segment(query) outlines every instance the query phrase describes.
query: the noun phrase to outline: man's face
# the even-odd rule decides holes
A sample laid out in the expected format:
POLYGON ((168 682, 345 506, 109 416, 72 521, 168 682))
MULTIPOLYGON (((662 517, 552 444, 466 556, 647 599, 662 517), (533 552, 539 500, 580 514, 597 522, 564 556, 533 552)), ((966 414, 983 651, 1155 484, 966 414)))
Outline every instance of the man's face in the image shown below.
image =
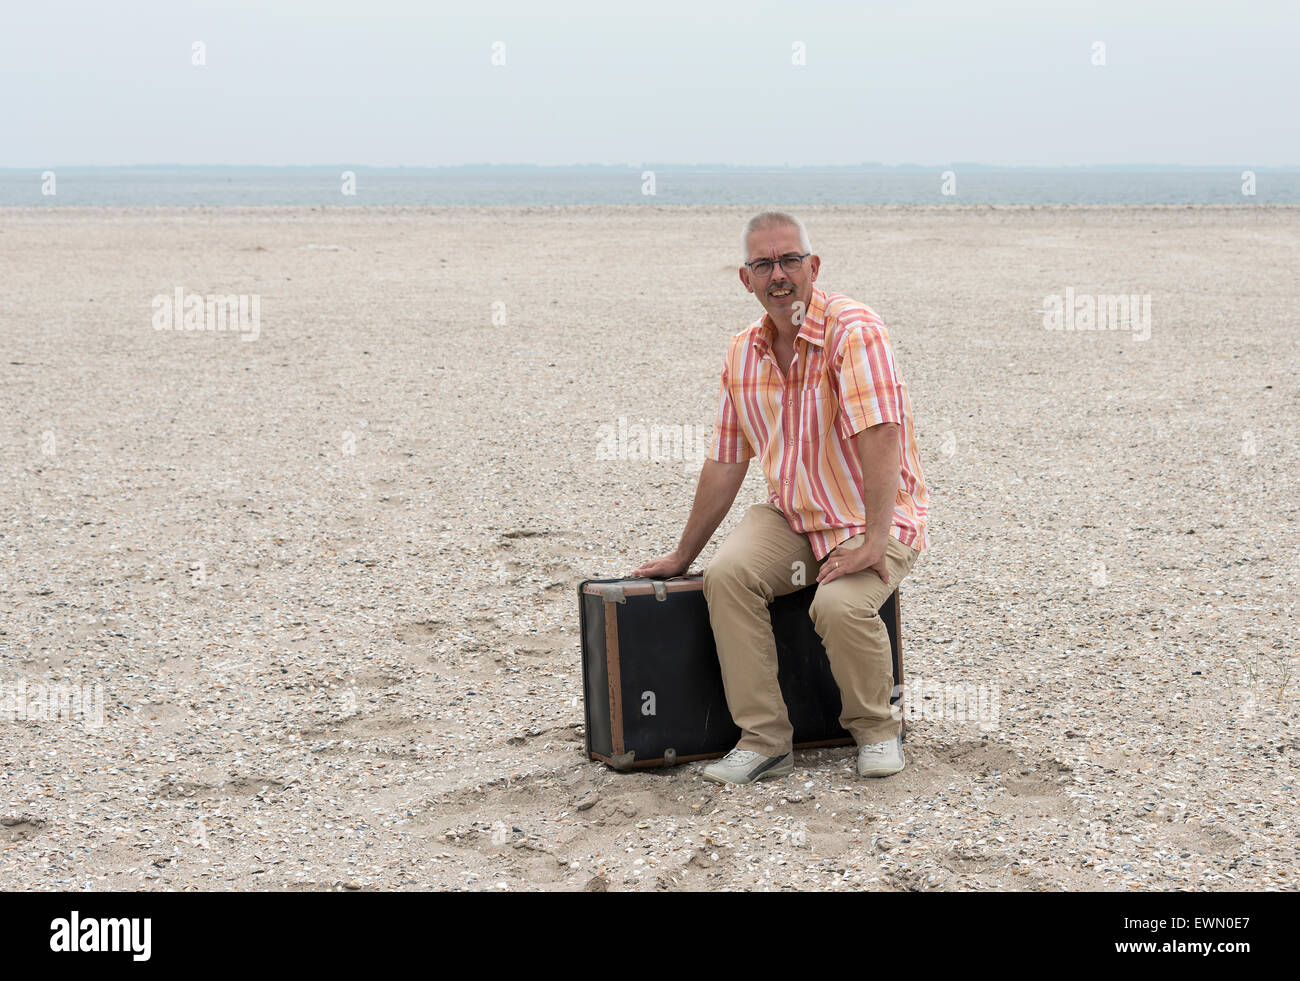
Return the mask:
POLYGON ((748 260, 769 259, 775 263, 770 274, 763 276, 756 275, 746 266, 740 268, 741 282, 753 293, 774 320, 784 323, 790 322, 795 311, 807 311, 811 301, 813 287, 821 261, 817 255, 809 255, 795 273, 786 272, 777 261, 783 255, 802 255, 804 250, 800 246, 798 229, 792 226, 776 225, 756 230, 749 237, 748 260))

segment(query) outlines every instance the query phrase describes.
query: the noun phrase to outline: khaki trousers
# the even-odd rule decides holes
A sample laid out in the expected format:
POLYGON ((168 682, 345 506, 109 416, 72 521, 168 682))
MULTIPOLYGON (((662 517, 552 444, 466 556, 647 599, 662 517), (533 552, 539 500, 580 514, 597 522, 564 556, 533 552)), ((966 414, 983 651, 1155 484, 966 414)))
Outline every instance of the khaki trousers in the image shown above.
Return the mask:
MULTIPOLYGON (((778 683, 777 651, 767 606, 774 598, 814 584, 822 563, 816 561, 806 535, 793 531, 782 513, 770 502, 752 506, 704 571, 703 584, 729 711, 742 732, 738 747, 768 756, 782 756, 792 750, 793 731, 778 683)), ((887 630, 877 611, 911 569, 920 553, 890 535, 886 557, 891 582, 887 586, 874 571, 864 570, 818 586, 809 612, 823 644, 843 703, 839 721, 859 746, 887 740, 899 735, 899 721, 892 716, 889 698, 893 687, 892 659, 887 630)), ((864 537, 845 542, 846 547, 861 547, 864 537)))

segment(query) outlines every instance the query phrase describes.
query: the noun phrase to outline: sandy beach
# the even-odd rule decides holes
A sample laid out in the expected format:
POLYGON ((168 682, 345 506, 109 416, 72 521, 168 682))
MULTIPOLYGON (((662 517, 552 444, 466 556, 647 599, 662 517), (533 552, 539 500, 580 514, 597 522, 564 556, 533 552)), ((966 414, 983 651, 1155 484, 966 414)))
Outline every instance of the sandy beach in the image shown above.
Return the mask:
MULTIPOLYGON (((862 300, 882 315, 909 388, 932 505, 929 548, 902 587, 907 677, 996 692, 995 722, 922 717, 908 723, 906 770, 886 780, 858 780, 849 748, 798 753, 792 777, 729 789, 702 782, 699 764, 622 775, 584 758, 576 588, 581 579, 621 575, 674 545, 689 508, 727 339, 762 313, 736 276, 740 227, 757 208, 584 207, 479 208, 25 208, 0 211, 0 713, 0 834, 0 889, 905 890, 1295 890, 1300 511, 1300 207, 796 207, 823 262, 818 285, 862 300), (1047 330, 1044 309, 1070 298, 1147 297, 1149 323, 1114 330, 1047 330), (183 330, 186 296, 258 297, 256 330, 183 330), (103 692, 100 719, 40 719, 38 692, 103 692), (649 450, 632 435, 656 426, 683 437, 649 450)), ((702 564, 765 486, 755 466, 702 564)))

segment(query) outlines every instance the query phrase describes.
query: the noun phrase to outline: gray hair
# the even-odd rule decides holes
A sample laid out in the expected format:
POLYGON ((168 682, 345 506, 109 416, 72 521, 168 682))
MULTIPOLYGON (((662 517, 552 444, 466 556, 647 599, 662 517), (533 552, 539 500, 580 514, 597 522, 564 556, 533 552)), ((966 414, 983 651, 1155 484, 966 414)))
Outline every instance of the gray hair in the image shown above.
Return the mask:
POLYGON ((796 228, 798 232, 801 252, 811 253, 812 249, 805 227, 799 219, 787 213, 778 211, 764 211, 752 217, 745 226, 741 238, 741 265, 749 261, 748 248, 748 240, 751 234, 758 230, 776 225, 790 226, 796 228))

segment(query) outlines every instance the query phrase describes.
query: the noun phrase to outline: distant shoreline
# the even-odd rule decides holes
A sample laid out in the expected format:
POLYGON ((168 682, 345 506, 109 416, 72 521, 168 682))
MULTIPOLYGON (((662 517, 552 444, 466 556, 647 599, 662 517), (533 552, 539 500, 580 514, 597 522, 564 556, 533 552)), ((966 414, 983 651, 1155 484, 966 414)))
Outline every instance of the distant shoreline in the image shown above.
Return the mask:
POLYGON ((450 206, 731 205, 751 207, 837 205, 961 206, 966 205, 1258 205, 1300 204, 1300 169, 1180 168, 1173 169, 997 168, 957 165, 946 168, 705 168, 701 167, 455 168, 369 168, 340 165, 292 168, 183 167, 0 169, 0 207, 33 206, 450 206))
MULTIPOLYGON (((462 213, 478 212, 490 214, 529 213, 598 212, 669 214, 685 211, 705 214, 712 210, 745 213, 755 209, 753 204, 598 204, 563 205, 489 204, 433 205, 369 204, 339 205, 264 205, 242 204, 168 205, 0 205, 0 213, 14 216, 56 213, 73 218, 79 213, 172 214, 215 212, 233 215, 243 213, 267 215, 277 212, 286 214, 323 213, 367 215, 383 214, 462 213)), ((776 202, 782 207, 812 213, 834 213, 849 210, 877 211, 882 213, 951 214, 1047 212, 1149 212, 1162 213, 1190 210, 1200 213, 1223 212, 1239 216, 1254 212, 1286 212, 1300 210, 1300 202, 1245 204, 1217 203, 1158 204, 1138 203, 1082 203, 1004 204, 989 203, 937 204, 816 203, 776 202)))
POLYGON ((445 171, 497 173, 551 171, 627 171, 649 169, 676 172, 805 173, 928 173, 950 169, 974 172, 1151 174, 1156 173, 1213 173, 1245 169, 1261 172, 1300 172, 1300 164, 1253 166, 1249 164, 1185 165, 1169 164, 1120 164, 1047 166, 1029 165, 999 165, 976 163, 911 164, 797 165, 750 165, 649 163, 639 164, 467 164, 445 165, 375 165, 344 162, 340 163, 271 165, 257 164, 169 164, 165 163, 97 165, 83 164, 50 164, 23 166, 0 166, 0 175, 54 169, 84 172, 148 171, 323 172, 345 169, 375 173, 416 173, 445 171))

